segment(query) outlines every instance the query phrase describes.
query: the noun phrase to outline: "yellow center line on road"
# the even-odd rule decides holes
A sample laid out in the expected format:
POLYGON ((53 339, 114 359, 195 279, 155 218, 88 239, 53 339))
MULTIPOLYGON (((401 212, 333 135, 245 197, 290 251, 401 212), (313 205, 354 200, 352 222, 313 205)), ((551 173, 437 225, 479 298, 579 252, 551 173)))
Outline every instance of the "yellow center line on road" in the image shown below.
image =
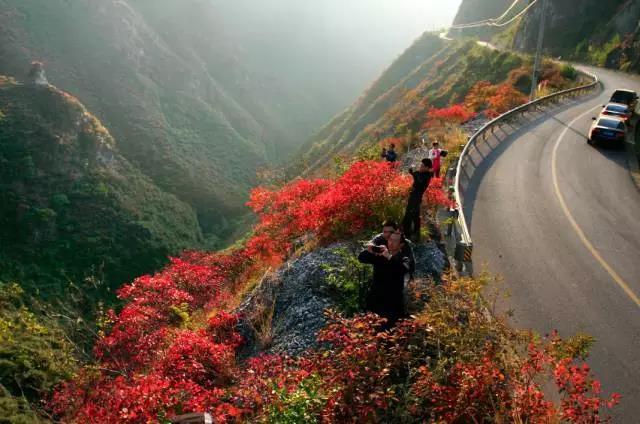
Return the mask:
POLYGON ((593 256, 608 273, 616 283, 639 308, 640 306, 640 299, 623 279, 604 259, 589 240, 571 213, 560 190, 557 173, 557 154, 558 148, 568 131, 576 122, 602 106, 598 105, 579 116, 568 124, 558 138, 554 147, 552 154, 552 176, 555 193, 560 203, 562 210, 582 242, 593 256))

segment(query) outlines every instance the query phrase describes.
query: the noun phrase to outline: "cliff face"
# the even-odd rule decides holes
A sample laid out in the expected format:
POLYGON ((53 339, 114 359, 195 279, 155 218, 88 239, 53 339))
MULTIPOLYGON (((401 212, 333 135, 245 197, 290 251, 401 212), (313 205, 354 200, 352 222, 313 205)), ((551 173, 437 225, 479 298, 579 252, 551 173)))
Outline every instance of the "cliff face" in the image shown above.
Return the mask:
MULTIPOLYGON (((610 0, 605 2, 596 0, 549 0, 546 13, 545 52, 550 55, 626 71, 640 72, 640 0, 610 0)), ((499 29, 484 28, 453 31, 453 35, 476 36, 486 39, 492 38, 496 44, 526 52, 531 52, 536 48, 542 8, 541 0, 521 19, 516 21, 513 25, 499 29)), ((512 2, 499 0, 464 0, 461 5, 455 23, 466 23, 498 16, 507 9, 512 2)))
MULTIPOLYGON (((640 0, 613 0, 606 2, 591 0, 576 2, 565 0, 550 0, 547 13, 548 23, 545 40, 545 51, 554 55, 620 70, 632 72, 640 72, 640 0)), ((531 52, 535 47, 541 10, 538 8, 521 22, 513 41, 513 48, 531 52)))
MULTIPOLYGON (((509 7, 512 3, 512 0, 463 0, 458 11, 453 23, 455 25, 465 24, 495 18, 501 16, 509 7)), ((478 27, 459 30, 451 30, 450 34, 454 36, 469 36, 478 37, 482 39, 489 39, 501 30, 489 27, 478 27)), ((520 10, 517 6, 514 10, 520 10)))
MULTIPOLYGON (((635 30, 628 22, 622 26, 617 26, 623 22, 620 18, 621 7, 635 2, 624 0, 611 0, 606 2, 594 0, 583 0, 578 2, 570 0, 549 0, 548 3, 545 45, 554 52, 569 52, 574 50, 576 46, 587 40, 604 42, 616 33, 623 33, 635 30)), ((541 13, 541 0, 522 21, 514 40, 514 47, 520 50, 529 51, 535 49, 541 13)))
POLYGON ((499 16, 511 5, 512 0, 463 0, 457 13, 453 23, 454 25, 475 22, 499 16))

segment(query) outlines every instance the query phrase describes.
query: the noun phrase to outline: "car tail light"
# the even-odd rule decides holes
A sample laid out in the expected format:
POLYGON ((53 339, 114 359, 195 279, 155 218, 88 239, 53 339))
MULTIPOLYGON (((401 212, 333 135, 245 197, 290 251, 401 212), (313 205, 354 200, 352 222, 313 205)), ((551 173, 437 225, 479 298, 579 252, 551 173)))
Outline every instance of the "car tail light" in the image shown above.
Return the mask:
POLYGON ((625 135, 624 132, 616 132, 616 137, 619 138, 624 138, 625 135))

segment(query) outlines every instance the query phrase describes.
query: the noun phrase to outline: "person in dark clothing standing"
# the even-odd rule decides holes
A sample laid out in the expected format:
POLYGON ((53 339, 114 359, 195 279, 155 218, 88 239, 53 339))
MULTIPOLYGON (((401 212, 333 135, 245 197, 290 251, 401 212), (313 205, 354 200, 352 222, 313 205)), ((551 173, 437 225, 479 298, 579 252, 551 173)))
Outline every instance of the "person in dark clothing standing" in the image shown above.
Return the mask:
MULTIPOLYGON (((373 254, 373 248, 377 246, 388 246, 388 243, 390 236, 400 229, 397 223, 393 221, 387 220, 382 223, 382 232, 374 237, 367 245, 367 249, 373 254)), ((412 276, 415 271, 415 259, 412 244, 409 240, 405 240, 403 247, 403 254, 410 259, 410 267, 408 271, 412 276)))
POLYGON ((371 251, 369 247, 361 252, 358 258, 361 263, 373 264, 373 281, 366 300, 366 309, 388 320, 381 330, 389 329, 394 326, 398 319, 404 317, 404 298, 403 294, 404 284, 404 275, 408 272, 410 259, 402 253, 402 249, 405 242, 404 234, 395 231, 390 237, 388 241, 389 246, 382 245, 371 251))
POLYGON ((381 156, 388 162, 394 163, 397 159, 397 153, 395 150, 395 146, 394 144, 390 144, 388 149, 383 149, 381 156))
POLYGON ((410 193, 403 221, 403 229, 406 236, 411 237, 420 238, 420 209, 423 196, 428 187, 433 176, 432 161, 427 158, 422 160, 418 171, 414 171, 411 167, 409 171, 413 178, 413 184, 410 193))

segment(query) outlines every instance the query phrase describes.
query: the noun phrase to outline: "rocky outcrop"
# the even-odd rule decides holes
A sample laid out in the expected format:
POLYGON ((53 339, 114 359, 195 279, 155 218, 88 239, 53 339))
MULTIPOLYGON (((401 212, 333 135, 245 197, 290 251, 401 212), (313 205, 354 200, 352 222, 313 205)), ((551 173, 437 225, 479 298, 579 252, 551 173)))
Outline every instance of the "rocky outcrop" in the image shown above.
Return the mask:
MULTIPOLYGON (((345 250, 357 254, 362 247, 356 243, 336 243, 325 248, 321 248, 290 261, 277 271, 265 277, 261 283, 243 303, 237 311, 241 316, 240 331, 247 342, 244 347, 243 356, 252 356, 262 353, 271 353, 282 352, 292 355, 298 355, 307 350, 316 346, 316 338, 318 331, 326 325, 325 310, 330 309, 338 310, 338 304, 327 283, 327 267, 338 268, 345 266, 345 259, 336 251, 345 250)), ((445 268, 446 258, 435 242, 431 241, 414 246, 414 254, 416 258, 416 278, 424 282, 437 281, 445 268)))
POLYGON ((41 86, 46 86, 49 84, 45 74, 44 65, 40 62, 33 62, 28 76, 29 77, 29 81, 32 85, 41 86))

